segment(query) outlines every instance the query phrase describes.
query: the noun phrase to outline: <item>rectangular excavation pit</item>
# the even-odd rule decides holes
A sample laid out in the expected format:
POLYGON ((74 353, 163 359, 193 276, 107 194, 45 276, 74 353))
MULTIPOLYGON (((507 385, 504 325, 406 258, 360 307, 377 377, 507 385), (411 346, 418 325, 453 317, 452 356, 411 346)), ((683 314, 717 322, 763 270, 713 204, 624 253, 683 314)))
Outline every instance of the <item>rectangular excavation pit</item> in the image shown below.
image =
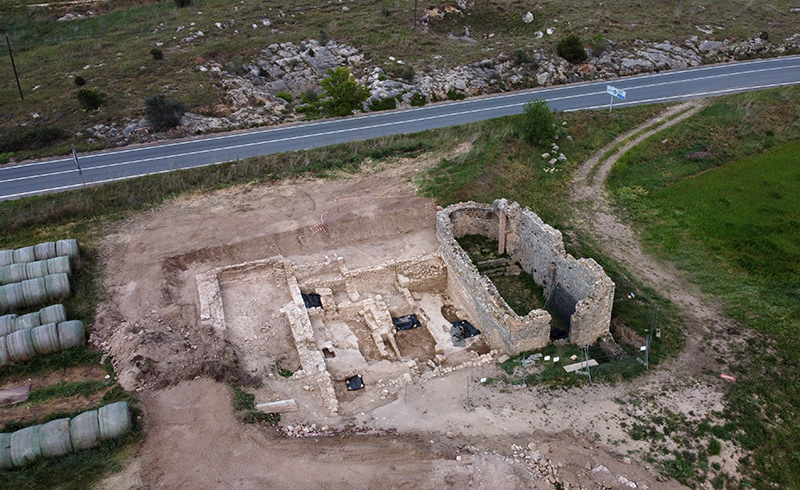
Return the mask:
POLYGON ((295 372, 301 368, 300 360, 289 323, 285 316, 271 306, 273 301, 287 301, 291 298, 286 287, 281 287, 280 275, 266 269, 255 268, 237 273, 232 272, 219 275, 220 296, 226 329, 226 337, 235 348, 241 364, 249 372, 269 372, 274 369, 295 372))
MULTIPOLYGON (((387 403, 386 387, 409 382, 411 378, 438 366, 452 368, 476 359, 488 349, 453 347, 449 334, 450 325, 442 316, 442 306, 450 301, 446 291, 446 268, 438 254, 425 254, 400 261, 390 260, 379 265, 349 270, 342 257, 326 258, 323 262, 297 265, 281 256, 218 269, 197 276, 203 317, 236 346, 244 366, 254 372, 265 372, 265 364, 281 362, 280 367, 294 372, 290 382, 303 380, 303 387, 314 386, 325 407, 338 414, 342 405, 345 412, 356 411, 377 399, 376 404, 387 403), (420 326, 409 330, 396 330, 392 317, 417 314, 420 326), (356 374, 363 374, 365 388, 356 394, 345 389, 344 380, 356 374), (369 402, 361 400, 362 394, 369 394, 369 402)), ((464 316, 466 311, 457 307, 458 313, 464 316)))

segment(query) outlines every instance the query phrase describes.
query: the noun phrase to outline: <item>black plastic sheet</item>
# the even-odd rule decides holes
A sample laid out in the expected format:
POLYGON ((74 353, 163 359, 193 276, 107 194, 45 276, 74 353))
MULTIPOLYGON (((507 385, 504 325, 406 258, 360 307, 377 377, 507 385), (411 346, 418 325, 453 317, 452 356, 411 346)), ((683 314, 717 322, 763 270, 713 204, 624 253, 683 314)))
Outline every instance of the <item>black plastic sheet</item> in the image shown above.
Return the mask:
POLYGON ((405 330, 409 330, 420 327, 422 325, 418 319, 416 314, 409 315, 398 317, 393 317, 392 320, 393 324, 398 331, 405 330))

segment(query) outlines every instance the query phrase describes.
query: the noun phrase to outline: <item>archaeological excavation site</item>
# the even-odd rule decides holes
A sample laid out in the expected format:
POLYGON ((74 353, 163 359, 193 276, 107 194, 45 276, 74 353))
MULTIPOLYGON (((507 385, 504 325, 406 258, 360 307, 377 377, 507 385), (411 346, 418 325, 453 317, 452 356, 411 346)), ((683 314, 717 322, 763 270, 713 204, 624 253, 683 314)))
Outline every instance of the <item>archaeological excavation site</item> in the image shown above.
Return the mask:
MULTIPOLYGON (((164 260, 168 295, 174 303, 198 301, 193 307, 183 308, 185 318, 195 311, 199 319, 193 328, 234 349, 239 367, 265 385, 258 402, 267 403, 290 399, 305 412, 320 417, 355 414, 390 402, 404 386, 459 370, 491 363, 501 356, 539 349, 558 337, 584 348, 608 333, 615 286, 593 259, 576 259, 565 252, 561 234, 529 210, 502 199, 490 205, 468 202, 437 210, 428 201, 419 207, 395 197, 371 199, 354 198, 322 213, 318 223, 268 234, 231 247, 214 247, 170 257, 164 260), (467 235, 480 235, 491 241, 502 261, 516 265, 542 288, 546 307, 519 315, 509 306, 488 277, 480 272, 458 240, 467 235), (370 216, 371 225, 365 226, 364 213, 370 216)), ((150 372, 153 361, 140 352, 134 356, 135 364, 150 372)))

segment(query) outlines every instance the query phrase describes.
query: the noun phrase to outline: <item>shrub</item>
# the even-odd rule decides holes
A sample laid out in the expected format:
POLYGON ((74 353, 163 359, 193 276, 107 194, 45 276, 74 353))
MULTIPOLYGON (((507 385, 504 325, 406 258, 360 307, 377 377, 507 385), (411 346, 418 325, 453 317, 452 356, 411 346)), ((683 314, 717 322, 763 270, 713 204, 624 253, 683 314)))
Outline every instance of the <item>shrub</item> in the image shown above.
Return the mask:
POLYGON ((86 79, 81 76, 77 76, 74 78, 74 82, 76 86, 84 86, 86 83, 86 79))
POLYGON ((92 89, 82 89, 77 92, 77 98, 82 109, 86 111, 96 110, 104 104, 106 98, 99 92, 92 89))
POLYGON ((412 82, 414 78, 415 74, 415 69, 410 65, 405 65, 405 66, 401 72, 400 71, 399 78, 400 78, 409 82, 412 82))
POLYGON ((426 100, 425 96, 424 96, 419 93, 414 93, 411 97, 409 102, 411 106, 420 107, 425 105, 427 101, 426 100))
POLYGON ((380 81, 384 81, 387 80, 387 77, 385 73, 380 73, 378 76, 378 80, 380 81))
POLYGON ((466 94, 459 92, 454 89, 450 89, 447 93, 447 98, 450 100, 456 101, 458 100, 462 100, 466 98, 466 94))
POLYGON ((233 406, 235 410, 240 411, 247 410, 251 410, 255 409, 255 395, 247 392, 239 388, 234 388, 234 393, 233 406))
POLYGON ((319 40, 318 40, 321 46, 326 46, 330 40, 329 36, 324 30, 320 30, 319 33, 319 40))
POLYGON ((527 52, 521 48, 513 50, 512 54, 515 65, 522 65, 530 62, 530 58, 527 52))
POLYGON ((61 129, 53 126, 15 126, 0 137, 0 153, 8 153, 35 149, 50 145, 66 137, 67 133, 61 129))
POLYGON ((293 100, 293 96, 290 92, 286 91, 284 91, 276 94, 275 95, 276 97, 284 100, 290 104, 293 100))
POLYGON ((322 80, 321 84, 328 98, 325 102, 325 106, 329 114, 333 116, 339 116, 350 115, 355 110, 360 108, 369 96, 369 90, 358 83, 353 77, 348 68, 344 67, 327 70, 328 77, 322 80))
POLYGON ((557 42, 557 54, 569 62, 574 64, 578 64, 584 62, 588 56, 579 38, 576 34, 571 34, 557 42))
POLYGON ((765 41, 767 41, 769 38, 769 33, 766 31, 762 31, 759 36, 759 38, 765 41))
POLYGON ((709 442, 708 452, 710 456, 716 456, 720 454, 722 449, 721 444, 719 440, 715 438, 711 438, 709 442))
POLYGON ((150 50, 150 54, 151 54, 154 60, 161 60, 164 58, 163 51, 159 48, 154 48, 150 50))
POLYGON ((378 111, 396 109, 396 100, 393 96, 388 98, 380 99, 373 99, 371 102, 369 107, 371 111, 378 111))
POLYGON ((162 94, 157 94, 145 100, 145 115, 156 131, 161 131, 177 127, 180 123, 182 117, 186 111, 185 105, 181 102, 176 100, 169 100, 162 94))
POLYGON ((175 4, 178 8, 183 8, 192 5, 193 1, 194 0, 174 0, 175 4))
POLYGON ((319 94, 314 88, 309 88, 302 91, 300 95, 301 100, 305 103, 309 104, 317 102, 319 99, 319 94))
POLYGON ((598 57, 602 55, 605 51, 607 47, 607 41, 601 34, 597 34, 590 39, 590 45, 592 50, 593 56, 598 57))
POLYGON ((555 118, 545 100, 541 99, 536 99, 528 102, 524 105, 523 114, 521 121, 521 131, 524 136, 531 144, 536 145, 549 140, 553 138, 557 131, 555 124, 555 118))

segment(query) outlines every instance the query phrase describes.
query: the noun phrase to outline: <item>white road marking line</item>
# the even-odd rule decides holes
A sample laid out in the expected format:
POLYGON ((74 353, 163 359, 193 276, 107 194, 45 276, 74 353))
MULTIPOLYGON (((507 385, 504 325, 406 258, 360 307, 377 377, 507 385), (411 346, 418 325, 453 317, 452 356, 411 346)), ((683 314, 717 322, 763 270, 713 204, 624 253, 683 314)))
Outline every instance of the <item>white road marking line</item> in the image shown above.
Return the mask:
MULTIPOLYGON (((236 149, 240 148, 306 138, 328 135, 402 124, 453 116, 516 107, 520 104, 515 104, 506 105, 427 117, 408 121, 385 123, 364 127, 345 129, 309 135, 303 135, 264 142, 251 143, 218 149, 190 152, 169 157, 174 158, 228 149, 236 149)), ((799 82, 781 82, 783 83, 766 84, 747 87, 739 87, 714 91, 700 92, 625 102, 620 102, 619 106, 639 105, 674 100, 705 97, 727 93, 771 88, 795 84, 799 82)), ((10 199, 79 187, 83 184, 74 184, 72 185, 55 187, 20 193, 4 195, 0 195, 0 199, 10 199)), ((159 171, 89 182, 92 185, 169 172, 177 169, 167 169, 159 171)), ((76 172, 78 170, 71 170, 4 180, 0 180, 1 183, 76 172)), ((89 170, 126 165, 160 159, 165 157, 154 157, 146 159, 112 164, 95 167, 90 167, 89 170)), ((565 110, 564 112, 572 112, 580 110, 602 109, 608 106, 604 105, 599 105, 565 110)), ((598 94, 592 93, 562 97, 550 100, 561 100, 598 94)), ((181 168, 181 170, 217 164, 227 162, 218 162, 209 164, 193 165, 181 168)), ((84 173, 88 170, 84 168, 84 173)))

